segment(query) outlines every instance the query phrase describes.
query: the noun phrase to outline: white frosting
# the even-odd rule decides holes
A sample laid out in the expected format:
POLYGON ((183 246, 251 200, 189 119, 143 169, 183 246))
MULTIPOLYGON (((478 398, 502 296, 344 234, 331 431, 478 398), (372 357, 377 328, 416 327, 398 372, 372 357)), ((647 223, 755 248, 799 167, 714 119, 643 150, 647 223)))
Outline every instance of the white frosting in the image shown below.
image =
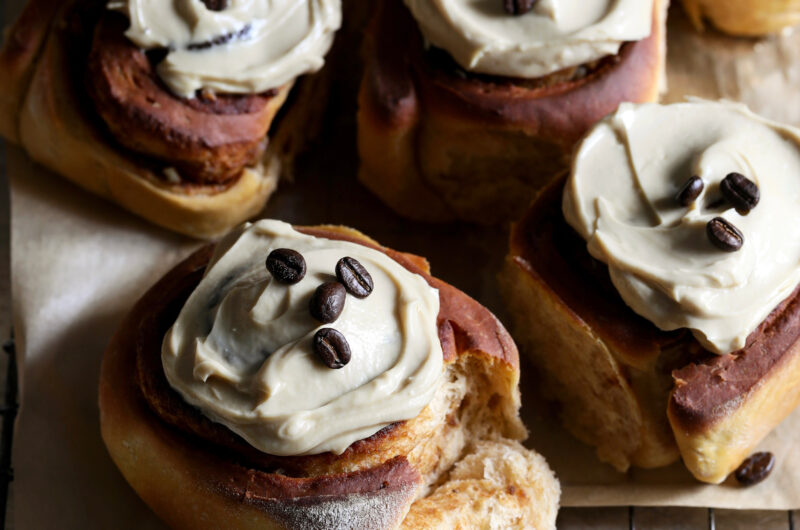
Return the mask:
POLYGON ((662 329, 689 328, 704 346, 715 353, 726 353, 743 347, 747 337, 800 282, 800 130, 761 118, 742 105, 697 101, 663 106, 624 104, 592 130, 579 147, 564 194, 563 209, 566 220, 586 239, 591 255, 607 264, 614 284, 627 305, 662 329), (719 182, 731 172, 740 172, 760 187, 760 203, 746 215, 739 214, 730 203, 713 206, 720 198, 719 182), (744 234, 744 244, 738 252, 724 252, 713 246, 706 234, 706 223, 717 215, 726 218, 744 234), (674 197, 691 175, 699 175, 706 187, 693 206, 683 208, 674 197))
POLYGON ((108 6, 127 15, 131 23, 125 35, 142 49, 169 48, 169 53, 157 67, 158 74, 173 92, 184 97, 193 97, 197 89, 205 88, 224 93, 258 93, 284 85, 300 75, 318 70, 324 65, 324 57, 333 42, 334 33, 341 25, 341 0, 228 0, 224 10, 210 11, 201 0, 112 0, 108 6), (226 42, 192 50, 193 45, 212 42, 216 39, 226 42))
POLYGON ((522 15, 510 15, 504 11, 502 0, 405 0, 427 41, 445 50, 464 68, 473 72, 513 77, 534 78, 544 76, 562 69, 587 63, 618 52, 623 42, 644 39, 651 33, 653 4, 652 0, 539 0, 531 11, 522 15))
POLYGON ((163 343, 162 360, 167 380, 187 402, 199 408, 209 418, 230 428, 259 450, 276 455, 315 454, 330 451, 339 454, 354 442, 368 437, 389 424, 416 417, 430 401, 441 383, 443 356, 436 323, 439 310, 438 291, 383 253, 358 244, 303 235, 284 222, 263 219, 230 235, 219 244, 203 278, 186 303, 163 343), (375 284, 372 294, 362 300, 348 294, 341 316, 333 323, 322 325, 309 315, 309 299, 319 284, 334 279, 336 261, 347 255, 356 259, 369 271, 375 284), (344 335, 353 351, 351 361, 341 369, 332 369, 323 364, 312 349, 312 338, 321 327, 334 327, 344 335), (268 253, 277 248, 292 248, 304 256, 308 272, 300 282, 291 286, 274 281, 264 265, 268 253))

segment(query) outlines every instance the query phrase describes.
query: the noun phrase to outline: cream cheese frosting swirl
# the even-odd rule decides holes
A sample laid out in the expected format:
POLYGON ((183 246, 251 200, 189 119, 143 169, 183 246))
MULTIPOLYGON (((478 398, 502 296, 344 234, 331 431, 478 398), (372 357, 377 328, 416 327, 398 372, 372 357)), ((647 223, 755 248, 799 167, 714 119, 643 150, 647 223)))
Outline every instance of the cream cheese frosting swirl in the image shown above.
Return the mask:
POLYGON ((287 84, 300 75, 320 70, 324 63, 324 57, 333 42, 334 33, 341 25, 341 0, 227 0, 221 10, 210 10, 202 0, 112 0, 108 6, 127 15, 130 21, 126 36, 142 49, 166 48, 169 54, 158 64, 157 72, 168 87, 179 96, 192 98, 197 90, 205 88, 224 93, 258 93, 287 84))
POLYGON ((563 197, 563 210, 566 220, 586 240, 590 254, 608 265, 612 283, 629 306, 664 331, 688 327, 705 348, 721 355, 744 347, 747 338, 780 302, 787 298, 800 282, 800 130, 758 117, 741 104, 695 101, 665 106, 622 104, 618 111, 596 125, 579 147, 563 197), (761 199, 757 206, 744 216, 721 197, 720 182, 733 171, 744 175, 759 186, 761 199), (744 243, 738 252, 724 252, 714 247, 706 233, 706 224, 715 217, 723 217, 743 233, 744 243), (705 188, 694 204, 683 208, 674 197, 692 175, 700 176, 705 188))
POLYGON ((213 421, 223 424, 261 451, 280 456, 314 454, 330 451, 339 454, 355 441, 367 438, 389 424, 416 417, 432 399, 442 380, 443 354, 437 331, 439 295, 422 276, 412 273, 382 252, 358 244, 304 235, 281 221, 263 220, 241 228, 220 242, 201 282, 192 293, 163 342, 162 363, 169 384, 213 421), (332 324, 321 325, 309 315, 309 298, 320 283, 334 280, 336 262, 347 255, 356 259, 369 271, 375 284, 372 294, 363 299, 348 295, 341 316, 332 324), (350 362, 340 369, 329 369, 314 353, 311 342, 317 330, 332 326, 345 336, 353 353, 350 362), (308 272, 300 282, 290 286, 275 281, 265 268, 266 255, 278 248, 291 248, 304 256, 308 272))
POLYGON ((522 15, 511 15, 505 12, 502 0, 405 0, 427 41, 445 50, 464 68, 472 72, 512 77, 532 78, 541 77, 565 68, 581 65, 617 53, 624 42, 645 39, 651 32, 653 4, 652 0, 539 0, 531 11, 522 15))

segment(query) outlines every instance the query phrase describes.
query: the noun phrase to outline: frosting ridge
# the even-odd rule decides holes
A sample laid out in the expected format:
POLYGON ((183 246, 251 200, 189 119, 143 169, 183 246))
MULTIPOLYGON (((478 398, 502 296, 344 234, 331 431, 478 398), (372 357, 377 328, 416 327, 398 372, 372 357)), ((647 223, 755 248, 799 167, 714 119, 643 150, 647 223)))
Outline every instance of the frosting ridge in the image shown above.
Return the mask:
POLYGON ((320 70, 324 63, 324 57, 333 42, 334 33, 341 26, 341 0, 227 0, 220 11, 209 9, 202 0, 111 0, 107 7, 124 13, 131 21, 126 36, 142 49, 166 48, 169 52, 156 68, 159 76, 173 92, 183 97, 193 97, 197 90, 205 88, 224 93, 259 93, 287 84, 300 75, 320 70))
POLYGON ((445 50, 464 68, 472 72, 512 77, 536 78, 567 68, 591 62, 606 56, 617 54, 623 42, 641 40, 651 34, 653 2, 640 0, 539 0, 530 12, 520 15, 511 15, 505 12, 501 0, 405 0, 427 41, 445 50))
POLYGON ((438 293, 422 276, 412 273, 380 251, 349 242, 318 238, 295 231, 289 224, 264 219, 228 236, 219 244, 203 278, 163 341, 162 361, 168 382, 191 404, 213 420, 230 428, 259 450, 279 456, 343 452, 351 443, 368 437, 392 423, 416 417, 432 399, 441 382, 443 356, 436 322, 439 309, 438 293), (309 299, 320 282, 331 281, 337 261, 345 256, 355 257, 368 270, 374 280, 374 292, 364 300, 348 295, 342 314, 334 323, 322 325, 309 314, 309 299), (341 369, 329 369, 314 353, 312 340, 317 330, 331 326, 344 334, 352 350, 352 360, 341 369), (304 255, 308 268, 305 278, 290 286, 275 281, 264 266, 264 258, 275 248, 291 248, 304 255))
POLYGON ((628 306, 663 330, 689 328, 704 347, 716 353, 727 353, 744 347, 748 336, 800 282, 800 130, 761 118, 739 104, 695 100, 672 105, 622 104, 617 112, 602 120, 583 141, 576 154, 563 197, 563 210, 566 220, 586 241, 590 254, 608 265, 611 280, 628 306), (720 182, 733 172, 743 174, 760 188, 761 200, 749 213, 740 212, 721 195, 720 182), (718 216, 740 229, 745 241, 739 251, 725 253, 713 245, 706 233, 707 223, 718 216), (693 174, 700 177, 705 185, 693 204, 681 207, 675 195, 693 174))

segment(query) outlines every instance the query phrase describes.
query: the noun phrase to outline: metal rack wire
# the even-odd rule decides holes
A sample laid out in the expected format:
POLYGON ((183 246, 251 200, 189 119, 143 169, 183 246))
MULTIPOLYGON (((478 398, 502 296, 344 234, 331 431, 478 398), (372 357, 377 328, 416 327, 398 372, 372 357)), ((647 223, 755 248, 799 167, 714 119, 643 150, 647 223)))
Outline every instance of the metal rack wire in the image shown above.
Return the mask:
POLYGON ((0 406, 0 415, 2 419, 2 431, 0 435, 0 526, 5 527, 9 496, 10 485, 13 480, 13 471, 11 460, 14 426, 18 408, 18 385, 16 355, 16 348, 12 332, 10 339, 3 344, 2 349, 9 358, 4 361, 7 365, 6 377, 4 385, 3 402, 0 406))

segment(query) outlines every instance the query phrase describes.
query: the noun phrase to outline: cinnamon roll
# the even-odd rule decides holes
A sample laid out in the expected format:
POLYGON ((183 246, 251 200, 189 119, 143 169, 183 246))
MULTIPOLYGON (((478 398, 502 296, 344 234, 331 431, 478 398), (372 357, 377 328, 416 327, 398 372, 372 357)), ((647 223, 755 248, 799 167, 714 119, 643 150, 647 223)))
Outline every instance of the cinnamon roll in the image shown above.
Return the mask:
POLYGON ((656 467, 681 459, 699 481, 721 483, 800 402, 800 256, 797 205, 800 200, 800 130, 760 118, 741 105, 695 101, 664 106, 627 104, 595 126, 578 148, 568 177, 549 186, 513 230, 502 286, 515 322, 516 337, 544 374, 546 393, 562 405, 562 421, 578 438, 597 447, 598 457, 624 472, 629 466, 656 467))
POLYGON ((429 221, 465 220, 491 224, 519 218, 536 193, 557 173, 566 168, 574 145, 591 125, 625 101, 653 101, 658 95, 663 67, 665 2, 541 0, 523 15, 506 12, 502 0, 429 2, 420 0, 380 0, 364 42, 365 70, 359 95, 358 136, 361 181, 383 201, 403 216, 429 221))
POLYGON ((173 527, 404 528, 446 528, 492 524, 510 528, 554 528, 560 487, 541 456, 518 444, 526 433, 519 418, 519 367, 516 346, 496 318, 464 293, 430 276, 425 259, 388 250, 356 231, 340 227, 294 228, 282 222, 263 220, 243 228, 186 259, 144 295, 122 325, 106 351, 101 372, 100 401, 102 433, 109 452, 129 483, 157 514, 173 527), (324 302, 333 315, 323 321, 310 305, 324 302), (339 288, 315 294, 339 277, 339 288), (349 273, 336 272, 345 257, 349 273))

